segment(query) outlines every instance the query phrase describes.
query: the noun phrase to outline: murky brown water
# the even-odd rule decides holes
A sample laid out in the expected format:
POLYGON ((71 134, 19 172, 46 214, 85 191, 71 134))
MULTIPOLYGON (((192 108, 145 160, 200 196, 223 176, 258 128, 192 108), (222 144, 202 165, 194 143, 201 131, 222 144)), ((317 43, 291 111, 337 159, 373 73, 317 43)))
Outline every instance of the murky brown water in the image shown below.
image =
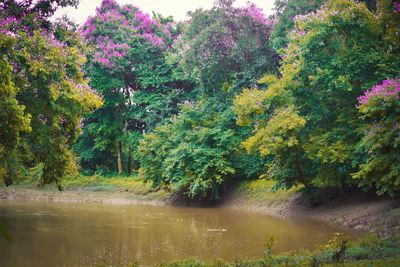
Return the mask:
POLYGON ((303 248, 312 248, 330 239, 334 233, 340 230, 319 222, 308 220, 294 220, 288 221, 249 212, 242 212, 223 209, 155 207, 149 206, 128 206, 39 202, 12 202, 2 201, 0 205, 0 220, 8 225, 12 240, 6 241, 0 237, 0 267, 35 266, 125 266, 136 260, 144 264, 150 264, 181 259, 193 256, 203 259, 216 257, 231 260, 238 256, 250 258, 263 256, 264 244, 267 237, 274 236, 277 241, 275 248, 277 252, 281 252, 303 248))

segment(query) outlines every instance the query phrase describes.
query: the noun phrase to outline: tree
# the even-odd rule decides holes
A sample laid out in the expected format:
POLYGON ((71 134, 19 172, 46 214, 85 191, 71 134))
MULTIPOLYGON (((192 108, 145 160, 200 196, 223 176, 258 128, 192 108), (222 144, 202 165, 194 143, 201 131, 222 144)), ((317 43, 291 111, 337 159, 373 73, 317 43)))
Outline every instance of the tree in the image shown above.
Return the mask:
POLYGON ((294 29, 296 16, 301 15, 305 15, 318 10, 321 5, 326 1, 324 0, 275 0, 275 9, 276 13, 274 15, 277 20, 271 33, 271 44, 274 49, 278 51, 286 47, 289 41, 289 33, 294 29))
MULTIPOLYGON (((82 71, 82 67, 86 59, 82 53, 84 48, 79 37, 69 23, 59 22, 51 24, 50 30, 44 30, 36 23, 47 18, 38 11, 40 13, 27 14, 18 18, 2 18, 1 31, 8 36, 5 40, 11 44, 10 51, 3 58, 4 74, 9 76, 4 77, 9 92, 9 96, 16 95, 17 102, 21 108, 15 112, 15 116, 30 118, 29 126, 21 126, 20 141, 14 144, 17 152, 8 155, 12 160, 13 164, 2 178, 8 181, 17 178, 24 168, 38 167, 42 168, 41 183, 58 182, 62 176, 76 168, 74 156, 70 149, 80 132, 79 124, 83 116, 101 105, 102 101, 89 87, 82 71), (31 19, 36 15, 38 20, 31 19), (16 89, 10 91, 12 87, 16 89), (32 129, 28 133, 27 129, 32 129)), ((2 144, 11 142, 18 135, 14 134, 1 140, 2 144)), ((29 119, 24 119, 24 125, 28 123, 29 119)), ((5 112, 12 111, 12 105, 5 112)))
POLYGON ((13 53, 13 48, 15 44, 15 39, 3 33, 0 33, 0 108, 0 158, 2 159, 0 162, 0 175, 8 186, 11 182, 9 172, 13 170, 10 165, 13 161, 12 156, 20 139, 20 133, 31 131, 30 122, 30 116, 25 113, 25 106, 21 105, 16 97, 19 92, 19 88, 16 87, 12 78, 12 66, 9 61, 9 55, 13 53))
POLYGON ((292 82, 289 75, 289 69, 286 70, 285 74, 280 80, 274 76, 267 75, 262 78, 258 82, 260 88, 246 89, 234 99, 234 111, 237 116, 237 123, 241 126, 249 126, 253 127, 253 135, 247 138, 242 144, 249 154, 258 153, 269 159, 267 166, 267 176, 276 179, 279 187, 289 188, 299 183, 309 185, 311 181, 309 175, 308 170, 304 165, 308 162, 304 155, 304 139, 301 134, 306 126, 306 118, 300 115, 298 109, 294 105, 294 99, 290 89, 292 82))
POLYGON ((380 84, 375 86, 358 98, 359 102, 358 108, 362 116, 366 123, 363 129, 364 135, 361 143, 361 147, 366 153, 366 162, 360 165, 359 171, 353 174, 353 177, 358 180, 363 187, 377 189, 378 194, 388 193, 392 196, 399 191, 400 156, 400 127, 399 123, 400 113, 400 101, 399 97, 400 89, 400 83, 398 79, 391 80, 389 79, 384 81, 380 84))
POLYGON ((237 179, 257 176, 264 162, 257 156, 247 156, 238 144, 249 134, 248 129, 236 127, 232 107, 233 96, 245 85, 249 86, 257 80, 257 76, 266 71, 275 72, 275 55, 269 46, 268 39, 272 24, 255 5, 251 4, 245 7, 237 8, 233 7, 233 1, 220 1, 210 10, 198 10, 190 14, 191 19, 183 28, 182 36, 174 44, 176 51, 170 57, 179 62, 180 73, 196 83, 196 98, 184 105, 180 113, 169 122, 156 128, 154 132, 146 135, 140 146, 139 153, 141 165, 141 174, 147 179, 153 181, 154 185, 167 185, 191 198, 218 199, 223 192, 226 185, 237 179))
POLYGON ((274 72, 276 64, 276 56, 269 45, 269 37, 274 23, 265 17, 260 8, 250 3, 245 7, 235 8, 232 1, 224 1, 220 0, 211 10, 198 10, 189 14, 191 19, 184 28, 183 33, 176 44, 179 54, 180 66, 189 79, 196 81, 205 91, 229 89, 234 93, 243 86, 254 83, 265 71, 274 72))
POLYGON ((233 159, 237 150, 238 139, 233 130, 229 129, 234 122, 232 114, 210 112, 211 107, 202 105, 187 105, 182 108, 182 113, 173 119, 171 123, 156 128, 154 132, 146 135, 140 146, 141 168, 146 179, 153 181, 155 187, 163 184, 171 185, 174 190, 185 194, 191 198, 219 198, 222 187, 227 178, 236 173, 233 164, 233 159))
POLYGON ((105 102, 104 106, 85 120, 84 134, 77 145, 77 150, 81 155, 81 163, 84 168, 92 172, 103 169, 108 172, 118 169, 119 175, 124 172, 130 173, 132 168, 132 155, 143 132, 152 130, 155 125, 176 112, 176 106, 185 96, 185 90, 191 91, 190 84, 185 88, 186 83, 173 75, 174 64, 166 60, 167 53, 178 32, 172 18, 164 18, 160 16, 153 18, 131 5, 120 6, 114 0, 104 0, 96 12, 95 16, 88 19, 81 29, 83 35, 92 48, 86 68, 87 73, 91 80, 90 85, 103 95, 105 102), (111 153, 117 160, 113 164, 108 158, 111 153))
MULTIPOLYGON (((397 49, 392 46, 397 40, 393 34, 389 40, 388 35, 391 31, 383 19, 388 15, 393 19, 393 7, 388 13, 379 7, 377 12, 381 16, 376 16, 362 3, 356 3, 350 0, 330 0, 314 13, 302 16, 297 16, 294 29, 290 34, 289 44, 282 52, 281 78, 277 81, 273 79, 266 80, 269 86, 265 89, 246 90, 237 101, 237 110, 239 117, 244 115, 244 121, 256 125, 254 135, 250 140, 252 145, 261 151, 271 141, 256 137, 266 132, 265 138, 282 135, 281 130, 285 127, 270 128, 279 108, 283 107, 293 111, 290 116, 295 116, 288 122, 288 126, 297 121, 302 128, 297 132, 296 145, 291 147, 292 155, 298 154, 300 165, 307 172, 297 176, 295 181, 304 183, 304 176, 311 185, 340 187, 353 184, 350 175, 361 161, 356 148, 360 138, 358 130, 361 125, 355 106, 358 95, 379 80, 396 75, 399 71, 399 59, 397 49), (254 105, 252 95, 263 96, 259 102, 260 108, 254 105), (300 119, 295 117, 299 116, 307 121, 304 128, 300 119)), ((297 168, 293 157, 282 157, 279 153, 273 152, 273 161, 280 160, 280 165, 290 169, 272 177, 285 186, 293 184, 293 176, 286 176, 285 173, 292 173, 297 168)), ((286 136, 286 141, 291 144, 292 136, 286 136)), ((281 123, 280 119, 275 121, 281 123)))

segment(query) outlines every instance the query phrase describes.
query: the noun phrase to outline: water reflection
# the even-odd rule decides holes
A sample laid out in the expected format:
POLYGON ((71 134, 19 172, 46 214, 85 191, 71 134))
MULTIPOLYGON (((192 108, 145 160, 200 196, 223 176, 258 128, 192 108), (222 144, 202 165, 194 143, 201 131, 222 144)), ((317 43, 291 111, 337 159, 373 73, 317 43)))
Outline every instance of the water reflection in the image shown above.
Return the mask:
POLYGON ((30 202, 0 202, 0 219, 8 225, 12 239, 11 243, 0 239, 0 266, 95 266, 102 265, 125 266, 136 260, 144 264, 150 264, 186 258, 192 256, 205 259, 215 257, 231 260, 237 257, 259 257, 263 255, 263 245, 267 237, 274 236, 277 241, 275 251, 280 252, 303 248, 311 248, 330 239, 338 229, 315 221, 305 220, 295 220, 287 221, 248 212, 241 212, 222 209, 157 207, 145 206, 120 206, 93 204, 30 202))

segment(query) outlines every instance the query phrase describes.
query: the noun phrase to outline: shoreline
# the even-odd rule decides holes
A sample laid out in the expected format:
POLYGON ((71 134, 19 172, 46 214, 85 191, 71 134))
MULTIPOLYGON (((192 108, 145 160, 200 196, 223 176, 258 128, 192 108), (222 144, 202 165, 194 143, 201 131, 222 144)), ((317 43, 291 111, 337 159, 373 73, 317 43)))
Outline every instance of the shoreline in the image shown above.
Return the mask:
MULTIPOLYGON (((286 200, 276 203, 256 201, 256 202, 249 200, 245 195, 234 192, 220 203, 217 207, 238 210, 249 210, 271 216, 287 219, 294 218, 307 218, 316 220, 341 227, 364 233, 373 232, 377 233, 382 236, 389 235, 400 229, 400 199, 381 198, 373 197, 367 194, 358 192, 358 193, 342 195, 328 201, 316 207, 310 207, 305 204, 300 193, 296 193, 286 200)), ((17 187, 0 187, 0 201, 4 200, 11 201, 41 201, 73 203, 94 203, 110 205, 134 205, 136 204, 158 206, 174 206, 170 202, 167 194, 150 193, 145 195, 136 194, 128 190, 108 191, 91 191, 83 189, 69 190, 60 192, 54 189, 48 189, 17 187)))
POLYGON ((400 214, 400 199, 368 199, 367 196, 361 194, 357 196, 342 196, 336 199, 330 200, 316 207, 310 207, 305 205, 300 194, 296 194, 287 201, 282 203, 269 204, 265 203, 254 204, 245 199, 239 199, 235 200, 231 199, 227 200, 223 207, 234 209, 247 209, 265 214, 282 218, 307 218, 317 220, 337 226, 363 233, 376 233, 382 236, 386 236, 400 230, 400 224, 399 220, 400 214))
POLYGON ((84 189, 59 191, 55 189, 41 189, 17 187, 11 187, 7 188, 3 187, 0 190, 0 201, 4 200, 11 201, 44 201, 53 202, 76 203, 93 203, 111 205, 132 205, 139 204, 163 206, 167 205, 167 201, 161 197, 157 198, 144 195, 138 195, 126 190, 112 191, 98 191, 100 192, 85 190, 84 189))

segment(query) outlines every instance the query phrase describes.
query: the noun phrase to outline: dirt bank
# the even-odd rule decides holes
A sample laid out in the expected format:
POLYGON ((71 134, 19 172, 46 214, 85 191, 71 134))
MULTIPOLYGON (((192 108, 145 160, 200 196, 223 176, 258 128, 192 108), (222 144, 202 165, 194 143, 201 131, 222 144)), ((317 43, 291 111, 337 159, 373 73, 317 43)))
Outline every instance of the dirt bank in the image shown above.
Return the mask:
POLYGON ((273 202, 257 201, 241 193, 236 192, 231 195, 224 201, 223 206, 228 208, 237 209, 241 209, 245 208, 275 216, 284 217, 306 217, 315 219, 357 230, 363 232, 375 232, 381 235, 387 235, 400 230, 400 198, 390 198, 386 197, 380 198, 372 194, 360 192, 353 192, 340 195, 323 202, 315 207, 309 207, 301 193, 297 192, 292 194, 284 201, 273 202))
POLYGON ((61 192, 54 189, 38 189, 32 188, 10 187, 6 188, 4 187, 0 187, 0 200, 18 200, 41 201, 69 202, 74 203, 100 203, 105 204, 128 205, 137 204, 160 205, 166 205, 167 196, 162 192, 156 192, 143 195, 136 194, 128 190, 110 191, 95 192, 91 191, 83 190, 63 191, 61 192))

